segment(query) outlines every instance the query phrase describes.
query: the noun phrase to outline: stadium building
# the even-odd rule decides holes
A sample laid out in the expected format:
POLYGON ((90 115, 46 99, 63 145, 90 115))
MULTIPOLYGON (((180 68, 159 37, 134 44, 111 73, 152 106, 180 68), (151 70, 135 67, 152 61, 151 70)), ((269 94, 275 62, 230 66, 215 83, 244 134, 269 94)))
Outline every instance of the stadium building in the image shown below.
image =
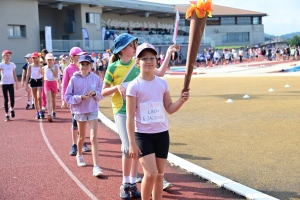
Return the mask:
MULTIPOLYGON (((30 52, 38 51, 45 48, 57 55, 68 52, 73 46, 78 46, 89 52, 102 52, 113 46, 113 36, 126 32, 131 33, 139 38, 139 43, 148 42, 153 44, 161 51, 165 52, 168 47, 172 42, 175 14, 175 10, 178 9, 180 13, 180 19, 177 43, 181 45, 182 52, 186 52, 188 42, 189 20, 185 20, 185 12, 189 5, 171 5, 152 3, 135 0, 20 0, 2 0, 0 10, 2 16, 0 20, 1 27, 0 32, 0 43, 1 49, 10 49, 13 53, 12 62, 15 62, 18 67, 17 73, 21 75, 21 67, 25 61, 23 57, 30 52)), ((262 23, 262 18, 268 14, 216 5, 214 5, 213 18, 208 18, 201 44, 201 48, 208 47, 238 45, 251 45, 264 43, 264 27, 262 23)))

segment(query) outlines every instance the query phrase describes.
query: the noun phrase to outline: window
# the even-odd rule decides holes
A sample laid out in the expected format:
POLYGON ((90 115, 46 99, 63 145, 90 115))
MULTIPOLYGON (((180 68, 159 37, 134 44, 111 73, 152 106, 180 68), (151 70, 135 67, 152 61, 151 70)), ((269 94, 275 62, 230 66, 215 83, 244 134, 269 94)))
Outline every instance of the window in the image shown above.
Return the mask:
POLYGON ((222 42, 249 42, 249 32, 239 32, 235 33, 229 33, 222 35, 222 42))
POLYGON ((8 25, 8 37, 17 38, 22 38, 26 37, 26 26, 24 25, 8 25))
POLYGON ((250 25, 251 23, 251 17, 237 17, 237 24, 240 25, 250 25))
POLYGON ((260 20, 259 17, 253 17, 253 23, 254 25, 259 24, 260 24, 260 20))
POLYGON ((86 13, 86 23, 95 24, 97 24, 100 20, 100 14, 96 13, 86 13))
POLYGON ((219 17, 215 17, 209 18, 208 16, 206 24, 209 25, 220 25, 220 18, 219 17))
POLYGON ((222 17, 221 20, 221 25, 235 25, 236 24, 235 21, 235 17, 222 17))

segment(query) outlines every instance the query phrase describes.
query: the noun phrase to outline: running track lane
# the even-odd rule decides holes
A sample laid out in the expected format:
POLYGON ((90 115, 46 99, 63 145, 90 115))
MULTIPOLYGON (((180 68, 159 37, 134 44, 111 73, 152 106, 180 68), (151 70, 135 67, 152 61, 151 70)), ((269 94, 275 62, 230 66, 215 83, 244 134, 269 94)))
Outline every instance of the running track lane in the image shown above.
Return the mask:
MULTIPOLYGON (((105 199, 110 200, 119 199, 119 189, 122 178, 121 164, 120 143, 119 137, 107 127, 100 122, 98 131, 99 157, 99 164, 105 174, 102 178, 97 178, 92 176, 92 162, 91 153, 84 153, 84 157, 88 167, 81 168, 76 165, 75 157, 68 155, 71 145, 71 124, 70 111, 67 109, 62 110, 57 105, 57 114, 58 118, 52 123, 47 122, 47 120, 35 120, 35 110, 25 110, 26 100, 25 89, 21 89, 15 92, 16 101, 15 106, 16 116, 11 122, 4 122, 4 112, 2 90, 0 97, 0 132, 1 136, 0 145, 1 149, 0 154, 0 175, 1 179, 0 188, 0 199, 105 199)), ((173 167, 167 164, 165 174, 166 179, 173 183, 174 187, 167 192, 163 192, 163 199, 194 199, 211 200, 246 199, 224 189, 219 188, 205 180, 196 177, 177 167, 173 167)), ((88 134, 85 140, 90 148, 90 144, 88 134)), ((57 97, 58 105, 62 104, 57 97)))

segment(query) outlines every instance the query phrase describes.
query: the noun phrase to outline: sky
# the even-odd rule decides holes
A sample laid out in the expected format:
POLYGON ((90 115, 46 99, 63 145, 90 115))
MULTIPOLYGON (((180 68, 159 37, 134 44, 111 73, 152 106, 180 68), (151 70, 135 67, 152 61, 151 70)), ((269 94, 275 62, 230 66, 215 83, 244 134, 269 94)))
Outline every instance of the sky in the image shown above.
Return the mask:
MULTIPOLYGON (((265 13, 269 16, 263 17, 264 29, 265 33, 278 36, 290 33, 296 32, 300 32, 300 14, 299 9, 300 7, 299 0, 249 0, 250 1, 242 0, 213 0, 213 4, 237 8, 247 10, 265 13)), ((189 4, 190 0, 141 0, 146 2, 169 4, 189 4)))

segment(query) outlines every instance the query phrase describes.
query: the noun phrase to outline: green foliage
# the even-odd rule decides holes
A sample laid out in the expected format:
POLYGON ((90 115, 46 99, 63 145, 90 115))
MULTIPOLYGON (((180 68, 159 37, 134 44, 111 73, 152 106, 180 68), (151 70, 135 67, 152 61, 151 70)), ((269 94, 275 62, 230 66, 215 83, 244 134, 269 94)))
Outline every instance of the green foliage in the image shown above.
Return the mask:
POLYGON ((300 46, 300 37, 296 35, 295 35, 292 39, 288 40, 288 43, 291 47, 296 46, 300 46))

